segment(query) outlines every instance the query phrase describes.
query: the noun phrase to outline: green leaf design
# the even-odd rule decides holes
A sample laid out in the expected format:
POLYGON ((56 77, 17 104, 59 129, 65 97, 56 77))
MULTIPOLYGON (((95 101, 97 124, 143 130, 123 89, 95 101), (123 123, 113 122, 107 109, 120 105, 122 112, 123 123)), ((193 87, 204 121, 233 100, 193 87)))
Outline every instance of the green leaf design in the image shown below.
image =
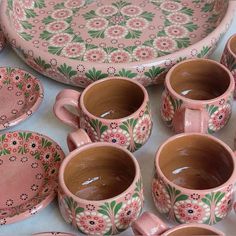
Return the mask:
POLYGON ((141 31, 135 30, 129 30, 127 36, 126 34, 125 38, 128 39, 140 38, 141 34, 141 31))
POLYGON ((183 7, 180 12, 186 14, 190 16, 192 16, 194 12, 193 9, 185 7, 183 7))
POLYGON ((60 70, 58 71, 68 78, 70 78, 78 73, 76 71, 72 69, 72 67, 65 64, 65 63, 56 69, 60 70))
POLYGON ((131 54, 133 53, 133 51, 138 47, 134 46, 129 46, 125 48, 124 49, 124 50, 131 54))
POLYGON ((112 211, 116 203, 116 201, 112 201, 110 204, 110 209, 111 207, 112 211))
POLYGON ((32 133, 23 132, 19 132, 19 136, 23 139, 27 141, 32 135, 32 133))
POLYGON ((94 10, 92 10, 90 11, 85 14, 83 14, 83 16, 85 20, 89 20, 93 18, 97 17, 97 16, 94 10))
POLYGON ((8 9, 12 10, 13 8, 13 0, 9 0, 7 1, 8 5, 8 9))
POLYGON ((193 23, 194 22, 190 22, 185 24, 184 25, 184 26, 188 31, 193 32, 193 31, 198 29, 200 27, 198 25, 193 23))
POLYGON ((132 129, 133 131, 133 129, 137 123, 138 119, 139 118, 135 119, 132 119, 134 118, 130 119, 122 123, 119 127, 124 130, 128 132, 129 134, 129 130, 132 129))
POLYGON ((51 68, 51 65, 46 63, 45 60, 44 60, 40 57, 34 59, 35 63, 41 67, 42 68, 46 70, 46 69, 51 68))
POLYGON ((145 18, 146 20, 151 22, 153 19, 153 17, 156 15, 154 13, 145 11, 146 12, 144 12, 139 16, 145 18))
POLYGON ((104 32, 106 31, 104 30, 97 30, 99 31, 94 30, 90 30, 89 32, 88 30, 89 35, 93 38, 104 38, 105 36, 104 32))
POLYGON ((40 151, 39 153, 38 151, 33 154, 33 155, 35 159, 40 160, 40 155, 41 157, 40 151))
POLYGON ((46 24, 46 25, 55 21, 55 19, 54 19, 50 16, 49 16, 45 18, 41 21, 45 24, 46 24))
POLYGON ((24 29, 32 29, 33 25, 31 24, 27 21, 22 21, 20 22, 24 29))
POLYGON ((84 211, 84 208, 80 207, 78 207, 75 209, 75 213, 76 215, 84 211))
POLYGON ((115 216, 119 210, 122 206, 122 202, 119 203, 115 206, 114 213, 115 216))
POLYGON ((0 141, 3 142, 5 140, 6 136, 6 134, 4 134, 0 137, 0 141))
POLYGON ((151 40, 147 40, 142 44, 145 46, 153 47, 153 43, 154 41, 152 38, 151 40))
POLYGON ((116 76, 118 76, 130 78, 135 78, 133 77, 137 76, 137 73, 135 73, 129 70, 125 70, 124 67, 121 71, 120 70, 116 76))
POLYGON ((53 35, 53 34, 45 30, 46 31, 44 31, 40 34, 40 38, 44 40, 49 40, 53 35))
POLYGON ((158 37, 165 36, 166 36, 165 30, 161 30, 163 31, 159 31, 157 34, 158 37))
POLYGON ((48 140, 44 138, 42 138, 42 147, 45 148, 50 147, 52 144, 53 143, 48 140))
POLYGON ((102 122, 96 119, 92 119, 90 122, 91 126, 95 129, 93 130, 96 130, 98 134, 99 132, 101 136, 108 128, 107 126, 102 124, 102 122))
POLYGON ((211 205, 211 201, 210 203, 209 199, 205 198, 203 198, 202 201, 203 202, 209 206, 211 205))
POLYGON ((109 216, 108 212, 102 209, 99 209, 98 212, 109 217, 109 216))
POLYGON ((93 81, 98 81, 96 80, 102 79, 108 77, 108 74, 102 73, 102 71, 98 70, 97 70, 93 67, 92 69, 85 73, 85 74, 89 79, 93 81))
POLYGON ((54 6, 54 8, 55 10, 60 9, 64 9, 65 8, 64 3, 65 2, 61 2, 57 4, 54 6))
POLYGON ((55 162, 60 161, 61 160, 60 156, 61 155, 56 152, 53 156, 55 162))
POLYGON ((206 56, 209 52, 211 49, 211 47, 207 46, 203 46, 203 47, 200 53, 198 54, 197 55, 198 58, 202 58, 206 56))
POLYGON ((121 0, 121 1, 114 2, 111 4, 119 9, 124 8, 122 7, 127 6, 131 4, 132 3, 129 3, 125 1, 121 0))
POLYGON ((44 0, 35 0, 34 3, 34 7, 37 8, 41 9, 45 7, 46 7, 45 2, 44 0))
POLYGON ((25 32, 21 32, 23 33, 19 33, 19 34, 24 40, 29 41, 33 38, 33 36, 25 32))
POLYGON ((215 195, 214 200, 216 203, 216 204, 221 201, 221 200, 225 195, 225 193, 223 192, 217 192, 215 195))
POLYGON ((175 40, 177 44, 178 48, 185 48, 189 46, 190 44, 190 39, 186 37, 185 38, 181 38, 175 39, 175 40))
POLYGON ((103 48, 104 51, 108 54, 113 53, 111 52, 117 51, 117 48, 111 47, 106 47, 108 48, 103 48))
POLYGON ((109 231, 104 234, 105 236, 112 235, 112 226, 109 231))
POLYGON ((60 55, 63 49, 62 47, 49 46, 48 48, 48 52, 54 55, 60 55))
POLYGON ((209 12, 213 11, 214 7, 214 2, 212 3, 207 3, 202 7, 202 11, 205 12, 209 12))
POLYGON ((188 199, 188 196, 183 194, 179 196, 178 196, 175 201, 176 202, 186 200, 188 199))
POLYGON ((144 75, 148 77, 152 80, 155 80, 159 74, 160 74, 165 71, 165 68, 158 67, 152 66, 152 68, 145 72, 144 75))
POLYGON ((33 9, 25 9, 26 17, 29 18, 33 18, 37 16, 37 15, 34 11, 33 9))

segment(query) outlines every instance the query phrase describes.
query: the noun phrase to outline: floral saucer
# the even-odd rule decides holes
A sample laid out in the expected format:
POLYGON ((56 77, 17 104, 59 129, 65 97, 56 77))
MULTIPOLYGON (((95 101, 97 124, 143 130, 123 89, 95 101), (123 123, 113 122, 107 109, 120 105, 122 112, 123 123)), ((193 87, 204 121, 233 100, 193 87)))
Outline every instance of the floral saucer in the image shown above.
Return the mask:
POLYGON ((0 27, 0 53, 4 47, 5 47, 6 41, 2 30, 1 29, 0 27))
POLYGON ((47 136, 29 131, 16 131, 3 134, 0 137, 0 185, 1 193, 5 193, 0 195, 0 225, 8 224, 22 220, 35 214, 40 210, 44 208, 54 199, 57 186, 58 170, 65 155, 60 146, 47 136))
POLYGON ((17 68, 5 67, 1 67, 0 70, 0 123, 0 130, 4 129, 17 124, 22 121, 26 119, 30 116, 37 110, 41 103, 44 95, 43 92, 43 88, 41 82, 29 73, 21 69, 17 68))
POLYGON ((216 48, 218 42, 229 26, 234 14, 235 1, 225 0, 1 0, 0 14, 3 30, 13 48, 22 59, 30 66, 39 72, 55 80, 80 87, 84 87, 93 82, 111 75, 116 75, 134 79, 146 86, 162 82, 162 79, 169 68, 179 61, 189 58, 206 57, 216 48))
POLYGON ((37 233, 32 235, 33 236, 75 236, 75 234, 66 233, 60 232, 45 232, 41 233, 37 233))

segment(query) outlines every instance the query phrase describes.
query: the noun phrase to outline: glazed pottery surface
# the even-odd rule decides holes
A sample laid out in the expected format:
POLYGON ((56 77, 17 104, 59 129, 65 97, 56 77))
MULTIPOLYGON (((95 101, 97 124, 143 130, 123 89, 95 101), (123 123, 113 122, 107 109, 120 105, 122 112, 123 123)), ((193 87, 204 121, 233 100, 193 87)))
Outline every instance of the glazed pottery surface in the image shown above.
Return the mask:
POLYGON ((160 235, 163 236, 182 236, 186 235, 190 236, 193 235, 219 235, 223 236, 225 234, 224 233, 210 226, 202 224, 191 223, 173 227, 172 229, 169 229, 162 220, 153 214, 149 212, 144 212, 132 225, 132 227, 134 234, 138 236, 139 235, 156 236, 160 235))
POLYGON ((108 235, 120 233, 128 228, 134 220, 136 220, 142 210, 144 198, 143 193, 143 188, 140 170, 138 163, 133 155, 127 150, 118 145, 102 142, 92 143, 84 130, 78 130, 68 136, 68 145, 71 149, 78 147, 68 155, 61 165, 59 172, 59 184, 58 199, 60 211, 66 222, 72 225, 81 232, 90 235, 108 235))
POLYGON ((0 130, 2 130, 15 125, 21 122, 31 116, 39 107, 43 99, 44 95, 43 87, 40 81, 33 76, 29 73, 23 70, 18 68, 8 67, 0 67, 0 105, 1 109, 0 122, 0 130))
POLYGON ((176 133, 187 132, 198 132, 211 134, 223 128, 228 122, 231 116, 232 110, 233 94, 235 86, 234 78, 230 72, 226 67, 215 61, 207 59, 189 59, 175 65, 167 74, 165 84, 165 90, 162 95, 161 104, 161 115, 162 119, 167 126, 173 129, 176 133))
POLYGON ((5 46, 6 42, 6 41, 3 33, 1 27, 0 28, 0 53, 5 46))
POLYGON ((125 76, 138 81, 145 86, 162 82, 165 72, 177 62, 188 58, 208 56, 215 48, 219 40, 228 28, 234 14, 235 1, 223 0, 202 1, 184 0, 157 0, 148 1, 138 0, 123 1, 119 0, 104 0, 100 1, 80 0, 53 1, 37 0, 2 0, 1 15, 2 26, 6 36, 18 55, 30 66, 41 73, 60 82, 84 87, 93 82, 108 76, 125 76))
POLYGON ((63 90, 57 95, 54 107, 54 113, 62 122, 66 123, 75 128, 84 128, 93 142, 99 141, 119 144, 133 152, 141 147, 147 141, 151 134, 152 126, 152 121, 149 98, 146 89, 140 84, 134 81, 125 78, 117 77, 110 77, 96 82, 87 87, 81 94, 74 90, 63 90), (79 117, 66 110, 65 105, 71 105, 77 109, 79 113, 79 117))
POLYGON ((235 156, 232 150, 223 142, 212 136, 204 134, 191 133, 177 135, 170 138, 162 145, 157 152, 155 162, 155 173, 152 184, 152 194, 154 202, 158 211, 164 214, 167 218, 180 223, 195 223, 214 224, 225 218, 231 210, 234 197, 233 188, 235 181, 236 172, 235 165, 235 156))
MULTIPOLYGON (((231 72, 234 78, 234 79, 236 83, 236 34, 232 36, 231 37, 228 41, 226 45, 223 53, 221 59, 221 63, 227 67, 231 72)), ((236 98, 236 89, 234 92, 234 98, 236 98)))
POLYGON ((55 190, 57 189, 58 171, 61 163, 64 158, 64 154, 60 146, 47 136, 29 131, 16 131, 3 134, 0 137, 0 189, 4 194, 0 194, 0 224, 2 225, 11 223, 22 220, 35 214, 40 210, 47 206, 55 197, 55 190))

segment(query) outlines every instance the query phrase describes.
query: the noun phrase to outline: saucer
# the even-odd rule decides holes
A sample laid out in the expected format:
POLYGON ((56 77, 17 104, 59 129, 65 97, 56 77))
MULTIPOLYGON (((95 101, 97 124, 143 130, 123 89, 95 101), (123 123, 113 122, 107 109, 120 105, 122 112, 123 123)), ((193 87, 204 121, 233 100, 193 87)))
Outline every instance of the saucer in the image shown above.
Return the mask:
POLYGON ((40 210, 46 207, 54 198, 56 194, 55 191, 57 187, 58 174, 58 170, 65 155, 60 146, 48 137, 41 134, 29 131, 16 131, 7 133, 0 135, 0 188, 2 193, 0 196, 0 225, 8 224, 22 220, 35 214, 40 210))
POLYGON ((0 67, 0 108, 1 106, 0 115, 0 130, 2 130, 15 125, 31 116, 38 108, 42 101, 44 95, 43 90, 42 83, 31 74, 23 70, 18 68, 6 67, 0 67))

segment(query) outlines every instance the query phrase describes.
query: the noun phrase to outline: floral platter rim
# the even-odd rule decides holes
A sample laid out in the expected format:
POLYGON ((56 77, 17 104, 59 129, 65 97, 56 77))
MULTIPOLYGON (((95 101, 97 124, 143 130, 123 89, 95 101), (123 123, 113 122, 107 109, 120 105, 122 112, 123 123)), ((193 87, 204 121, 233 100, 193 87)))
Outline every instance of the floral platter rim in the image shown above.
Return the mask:
MULTIPOLYGON (((37 204, 32 205, 29 209, 25 209, 25 211, 18 212, 18 213, 12 216, 8 216, 4 218, 0 218, 0 228, 2 225, 6 225, 21 221, 31 217, 48 206, 55 198, 57 196, 58 180, 56 183, 55 180, 50 183, 45 185, 47 186, 51 186, 51 190, 50 188, 48 193, 47 191, 46 197, 42 197, 37 204), (5 223, 2 223, 2 220, 5 220, 5 223), (32 209, 32 212, 29 211, 32 209)), ((15 130, 17 131, 12 131, 6 132, 0 135, 1 138, 4 135, 13 134, 17 133, 18 136, 21 133, 29 134, 38 136, 43 139, 47 141, 51 142, 51 146, 54 146, 58 152, 58 156, 56 156, 63 159, 58 159, 59 162, 62 162, 65 158, 66 156, 63 150, 59 144, 54 140, 45 134, 34 131, 28 130, 15 130)), ((42 194, 39 187, 38 191, 35 192, 35 196, 32 196, 32 198, 27 199, 27 202, 29 202, 35 198, 36 198, 40 199, 40 195, 36 196, 37 192, 42 194)), ((44 177, 44 179, 51 179, 48 177, 44 177)), ((1 149, 1 153, 0 157, 2 157, 2 151, 1 149)), ((38 161, 42 162, 42 160, 38 159, 38 161)), ((53 160, 55 164, 57 160, 53 160)), ((32 156, 31 154, 31 158, 35 158, 32 156)), ((58 173, 57 175, 57 180, 58 178, 58 173)), ((2 209, 5 210, 1 207, 0 210, 2 209)), ((53 177, 50 178, 53 180, 53 177)))
MULTIPOLYGON (((44 88, 42 82, 35 76, 31 73, 24 69, 19 67, 7 66, 2 66, 0 69, 4 69, 9 70, 7 69, 14 70, 18 70, 18 72, 21 72, 25 74, 25 75, 27 74, 31 77, 34 82, 38 87, 38 95, 33 105, 31 106, 30 107, 28 102, 27 104, 27 108, 24 112, 24 113, 10 120, 8 120, 7 125, 0 125, 0 131, 7 129, 20 123, 29 118, 37 111, 42 103, 44 96, 44 88)), ((11 76, 10 80, 12 81, 13 79, 11 76)), ((16 87, 20 84, 18 84, 14 86, 16 87)), ((1 82, 0 84, 1 86, 1 82)))
MULTIPOLYGON (((195 43, 191 44, 191 45, 177 51, 164 56, 157 57, 154 59, 149 60, 132 62, 124 63, 103 63, 93 62, 93 68, 99 72, 103 72, 107 69, 113 66, 118 73, 128 66, 127 72, 132 72, 136 71, 136 69, 143 66, 147 74, 151 69, 152 67, 156 67, 162 69, 156 77, 159 81, 155 81, 151 79, 150 83, 146 85, 147 81, 140 81, 145 86, 161 83, 164 81, 162 75, 169 70, 170 67, 183 58, 206 57, 213 51, 221 38, 225 33, 231 24, 236 6, 235 1, 229 0, 228 2, 229 4, 224 16, 221 21, 213 31, 195 43), (200 56, 197 55, 193 56, 192 54, 192 50, 196 50, 199 51, 200 56), (206 52, 202 52, 204 48, 208 48, 206 52)), ((42 59, 48 62, 54 59, 57 63, 57 65, 63 66, 64 64, 65 58, 61 56, 51 54, 42 50, 40 50, 32 46, 29 51, 29 45, 26 40, 22 38, 10 27, 6 27, 8 23, 7 15, 5 13, 7 6, 7 0, 3 0, 1 3, 1 20, 3 23, 3 30, 5 33, 5 35, 15 50, 19 48, 23 51, 33 53, 34 57, 42 59)), ((86 67, 85 73, 88 69, 87 68, 91 68, 91 62, 72 60, 74 59, 67 58, 68 64, 73 69, 77 67, 78 63, 84 67, 86 67)), ((47 72, 38 71, 34 66, 30 65, 34 69, 50 78, 58 81, 65 84, 70 84, 74 86, 81 87, 85 87, 88 85, 75 84, 68 79, 66 82, 61 79, 56 79, 55 77, 47 75, 47 72)), ((132 79, 136 79, 137 75, 130 77, 132 79)), ((25 57, 23 60, 27 61, 25 57)), ((77 76, 78 72, 75 71, 77 76)))

